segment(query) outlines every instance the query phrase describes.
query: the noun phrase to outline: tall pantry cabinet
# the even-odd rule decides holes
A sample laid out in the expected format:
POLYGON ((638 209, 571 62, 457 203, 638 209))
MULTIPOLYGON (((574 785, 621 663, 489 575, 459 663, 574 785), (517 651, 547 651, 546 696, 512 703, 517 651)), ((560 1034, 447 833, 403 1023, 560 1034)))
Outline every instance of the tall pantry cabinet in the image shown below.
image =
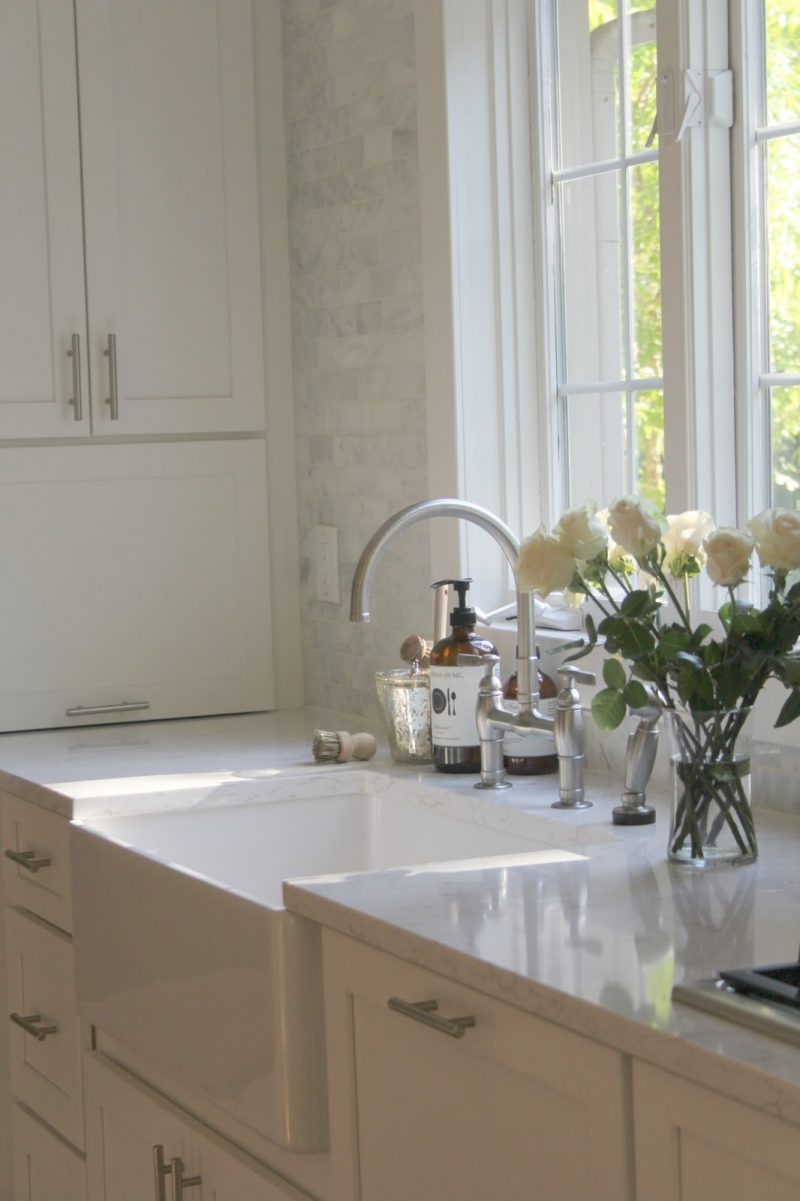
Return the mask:
POLYGON ((3 566, 0 593, 0 730, 264 709, 273 705, 264 347, 253 2, 242 0, 0 0, 0 542, 3 566))

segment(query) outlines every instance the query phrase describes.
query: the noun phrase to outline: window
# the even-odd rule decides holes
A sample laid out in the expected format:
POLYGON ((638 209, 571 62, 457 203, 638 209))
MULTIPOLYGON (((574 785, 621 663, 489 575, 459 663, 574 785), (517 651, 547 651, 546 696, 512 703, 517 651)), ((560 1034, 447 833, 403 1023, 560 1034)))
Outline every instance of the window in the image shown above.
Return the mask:
MULTIPOLYGON (((603 504, 621 491, 645 493, 670 512, 703 507, 722 525, 737 525, 770 503, 800 505, 800 190, 800 6, 793 0, 422 0, 416 0, 418 89, 432 489, 484 504, 521 534, 554 522, 567 503, 592 498, 603 504)), ((487 610, 508 600, 509 575, 480 532, 459 530, 458 571, 475 577, 487 610)), ((434 559, 445 562, 454 536, 443 531, 434 559)))
POLYGON ((664 507, 663 446, 663 397, 659 231, 659 192, 656 105, 656 9, 625 4, 625 0, 564 0, 555 6, 553 69, 556 95, 552 182, 559 306, 558 393, 563 505, 634 492, 664 507))
POLYGON ((736 524, 768 504, 800 508, 800 194, 800 17, 795 0, 658 0, 552 0, 535 18, 535 103, 551 124, 538 135, 552 166, 552 194, 542 198, 555 300, 559 506, 634 491, 669 509, 705 507, 722 523, 736 524))

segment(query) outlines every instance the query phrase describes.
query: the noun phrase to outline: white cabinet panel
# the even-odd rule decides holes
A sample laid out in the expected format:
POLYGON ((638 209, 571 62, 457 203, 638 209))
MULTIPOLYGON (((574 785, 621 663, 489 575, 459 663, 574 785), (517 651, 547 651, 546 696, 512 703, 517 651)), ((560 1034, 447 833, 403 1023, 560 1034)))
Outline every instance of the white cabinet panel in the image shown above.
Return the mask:
POLYGON ((86 435, 89 431, 88 395, 85 353, 82 359, 82 391, 87 400, 82 421, 75 421, 72 361, 68 357, 72 334, 78 334, 85 352, 86 328, 73 0, 4 0, 0 15, 0 215, 0 438, 86 435))
POLYGON ((713 1198, 723 1198, 727 1201, 752 1201, 762 1198, 772 1201, 796 1201, 800 1193, 800 1132, 797 1127, 649 1065, 634 1061, 634 1107, 637 1195, 643 1201, 709 1201, 713 1198))
POLYGON ((621 1201, 631 1197, 626 1085, 621 1054, 423 970, 324 931, 327 1026, 331 1073, 332 1149, 341 1153, 358 1146, 352 1179, 339 1181, 338 1196, 358 1195, 364 1201, 438 1201, 452 1197, 464 1201, 501 1197, 506 1201, 586 1201, 621 1201), (414 1002, 435 999, 444 1018, 472 1016, 476 1022, 457 1039, 387 1007, 391 996, 414 1002))
POLYGON ((84 1158, 24 1110, 15 1104, 12 1116, 15 1201, 86 1201, 86 1168, 84 1158))
POLYGON ((11 1085, 15 1099, 24 1103, 79 1149, 84 1146, 81 1059, 85 1030, 75 1010, 75 984, 73 950, 70 938, 34 918, 7 907, 6 919, 8 981, 8 1000, 10 1012, 24 1019, 38 1018, 31 1029, 44 1031, 49 1028, 54 1031, 41 1039, 9 1019, 11 1043, 11 1085))
POLYGON ((95 433, 207 432, 265 428, 251 0, 77 0, 78 42, 81 86, 81 119, 94 426, 95 433), (119 418, 110 419, 108 334, 116 335, 119 418))
MULTIPOLYGON (((195 1201, 311 1201, 304 1194, 215 1135, 119 1069, 92 1056, 86 1056, 87 1137, 90 1201, 137 1201, 154 1196, 155 1151, 158 1147, 168 1174, 173 1159, 180 1159, 186 1177, 200 1177, 196 1184, 186 1187, 185 1199, 195 1201)), ((172 1176, 165 1183, 165 1196, 173 1196, 172 1176)))
POLYGON ((0 206, 0 439, 124 434, 184 434, 264 430, 265 410, 252 1, 244 0, 3 0, 0 22, 0 206), (115 339, 118 416, 111 415, 109 335, 115 339), (76 421, 74 368, 79 377, 84 417, 76 421), (70 358, 73 334, 80 338, 80 354, 70 358))
POLYGON ((106 720, 132 720, 264 709, 272 706, 268 563, 264 526, 267 509, 264 443, 244 440, 217 443, 83 446, 0 451, 0 542, 4 547, 6 585, 0 593, 0 726, 4 730, 81 724, 97 718, 83 710, 105 706, 143 705, 142 709, 110 711, 106 720))
POLYGON ((5 793, 0 796, 2 807, 0 826, 2 834, 2 865, 5 898, 12 905, 23 907, 53 925, 67 932, 72 931, 71 880, 68 829, 68 823, 64 818, 41 807, 5 793))

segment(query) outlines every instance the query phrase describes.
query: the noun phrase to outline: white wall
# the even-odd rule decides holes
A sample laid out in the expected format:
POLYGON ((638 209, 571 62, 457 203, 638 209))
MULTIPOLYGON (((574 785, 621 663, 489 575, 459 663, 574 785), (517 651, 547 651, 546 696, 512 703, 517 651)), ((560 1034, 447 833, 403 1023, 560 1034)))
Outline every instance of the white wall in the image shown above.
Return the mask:
POLYGON ((400 663, 398 651, 403 638, 412 631, 429 635, 432 616, 429 534, 423 524, 403 534, 385 555, 375 577, 369 626, 348 623, 349 586, 359 553, 374 530, 391 512, 429 495, 425 403, 419 179, 417 145, 417 80, 414 39, 414 0, 283 0, 283 38, 289 196, 289 217, 305 699, 357 713, 375 713, 374 672, 400 663), (319 523, 339 527, 341 604, 316 600, 313 529, 319 523))

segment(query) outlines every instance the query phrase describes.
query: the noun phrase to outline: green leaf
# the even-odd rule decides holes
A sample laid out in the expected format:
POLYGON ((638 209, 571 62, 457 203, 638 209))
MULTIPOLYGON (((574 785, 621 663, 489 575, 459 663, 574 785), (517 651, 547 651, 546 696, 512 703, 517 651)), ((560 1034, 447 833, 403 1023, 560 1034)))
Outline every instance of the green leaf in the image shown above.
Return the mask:
POLYGON ((797 718, 800 714, 800 689, 795 688, 790 693, 783 705, 774 726, 778 728, 789 724, 797 718))
POLYGON ((617 728, 624 720, 627 710, 626 702, 621 691, 613 688, 606 688, 596 693, 592 699, 591 708, 594 719, 600 731, 610 731, 617 728))
POLYGON ((695 671, 702 671, 704 667, 703 661, 699 656, 685 651, 675 653, 674 658, 680 663, 685 664, 690 667, 695 671))
POLYGON ((605 683, 609 688, 622 689, 625 687, 627 680, 627 674, 621 662, 615 658, 608 658, 604 661, 603 668, 603 678, 605 683))
POLYGON ((621 610, 626 618, 636 618, 653 612, 657 607, 648 591, 636 590, 627 594, 621 603, 621 610))
MULTIPOLYGON (((573 650, 571 654, 567 655, 563 661, 565 663, 575 662, 588 656, 594 649, 594 645, 590 643, 580 645, 579 649, 573 650)), ((575 643, 569 643, 555 649, 560 651, 573 648, 575 643)))
POLYGON ((623 690, 623 697, 628 707, 632 709, 638 709, 643 708, 651 702, 647 692, 642 684, 638 681, 632 679, 623 690))
POLYGON ((658 640, 658 649, 660 654, 667 658, 673 657, 680 651, 688 650, 692 644, 692 640, 688 632, 681 627, 671 626, 661 631, 658 640))
POLYGON ((585 628, 591 644, 594 645, 597 641, 597 630, 594 619, 590 613, 586 613, 584 619, 585 628))

